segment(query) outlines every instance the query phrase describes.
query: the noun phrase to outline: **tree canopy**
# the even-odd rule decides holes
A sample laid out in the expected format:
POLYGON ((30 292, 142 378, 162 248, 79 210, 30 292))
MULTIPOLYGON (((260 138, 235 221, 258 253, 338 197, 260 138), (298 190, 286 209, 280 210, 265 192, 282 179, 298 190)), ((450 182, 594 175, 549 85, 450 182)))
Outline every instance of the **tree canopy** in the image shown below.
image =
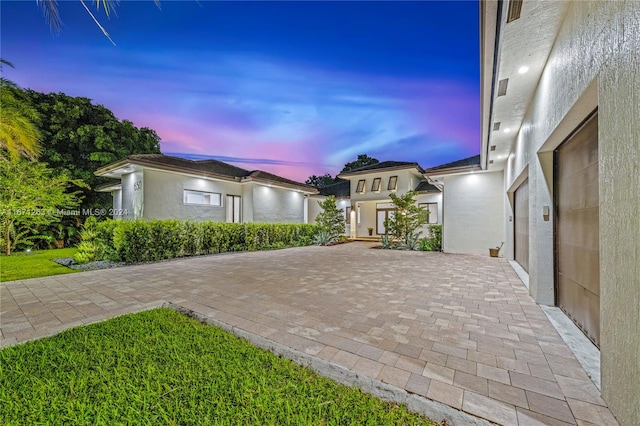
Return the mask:
POLYGON ((84 198, 82 208, 110 207, 112 197, 107 193, 98 193, 93 190, 96 186, 108 182, 107 178, 97 177, 93 174, 97 168, 121 159, 131 154, 160 153, 159 138, 155 131, 145 127, 139 129, 127 120, 118 120, 112 112, 103 106, 93 104, 90 99, 82 97, 73 97, 60 93, 45 94, 31 90, 24 90, 24 97, 38 114, 35 121, 36 127, 40 128, 42 150, 40 161, 45 162, 58 173, 64 173, 73 179, 82 179, 91 189, 82 190, 84 198))
POLYGON ((315 187, 320 188, 333 184, 337 182, 337 178, 335 178, 330 174, 328 173, 321 176, 312 175, 304 182, 307 184, 315 187))
MULTIPOLYGON (((380 162, 378 159, 370 157, 366 154, 359 154, 356 160, 351 162, 346 163, 340 173, 341 173, 356 169, 370 165, 377 164, 380 162)), ((311 185, 317 188, 321 188, 341 181, 337 176, 335 177, 328 173, 321 176, 311 175, 305 182, 306 184, 311 185)))
POLYGON ((356 160, 345 164, 343 169, 342 169, 341 173, 356 169, 367 166, 377 164, 380 162, 378 159, 370 157, 366 154, 359 154, 356 160))

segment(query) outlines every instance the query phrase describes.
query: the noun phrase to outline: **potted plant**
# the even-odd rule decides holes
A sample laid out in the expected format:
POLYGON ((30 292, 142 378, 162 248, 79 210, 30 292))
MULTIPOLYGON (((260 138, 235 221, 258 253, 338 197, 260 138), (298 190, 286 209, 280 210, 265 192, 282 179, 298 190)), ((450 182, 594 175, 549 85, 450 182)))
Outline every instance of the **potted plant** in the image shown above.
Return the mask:
POLYGON ((369 236, 372 236, 373 234, 373 227, 368 227, 367 230, 368 228, 368 232, 369 236))
POLYGON ((496 248, 489 248, 489 251, 490 257, 499 257, 499 253, 504 243, 502 241, 500 245, 495 247, 496 248))

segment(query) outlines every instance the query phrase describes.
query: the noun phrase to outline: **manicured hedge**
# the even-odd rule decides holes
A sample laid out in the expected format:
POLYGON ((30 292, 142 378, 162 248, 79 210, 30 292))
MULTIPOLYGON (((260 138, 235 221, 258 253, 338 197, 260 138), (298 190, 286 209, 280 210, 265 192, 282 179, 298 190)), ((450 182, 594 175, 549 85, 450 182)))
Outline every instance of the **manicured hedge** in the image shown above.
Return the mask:
POLYGON ((90 229, 83 231, 89 238, 83 239, 86 250, 81 246, 77 258, 83 261, 99 260, 108 252, 110 260, 118 260, 126 262, 152 261, 187 256, 235 251, 251 251, 298 246, 311 245, 313 236, 319 231, 317 225, 307 224, 276 224, 254 223, 239 224, 231 223, 180 221, 176 220, 126 221, 108 221, 92 224, 90 229), (98 251, 96 247, 104 247, 98 251))

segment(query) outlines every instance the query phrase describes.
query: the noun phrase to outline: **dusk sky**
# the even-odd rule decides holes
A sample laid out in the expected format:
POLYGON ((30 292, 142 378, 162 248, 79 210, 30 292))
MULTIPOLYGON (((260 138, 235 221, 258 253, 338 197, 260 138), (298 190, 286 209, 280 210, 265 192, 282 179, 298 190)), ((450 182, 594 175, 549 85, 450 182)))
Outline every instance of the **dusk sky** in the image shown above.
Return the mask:
POLYGON ((303 182, 310 174, 338 173, 344 164, 363 152, 381 160, 416 161, 424 168, 478 154, 480 147, 479 57, 478 5, 477 1, 309 2, 263 1, 259 2, 163 1, 159 10, 153 2, 122 1, 109 20, 102 11, 95 13, 115 41, 116 47, 104 36, 78 1, 59 1, 63 29, 54 36, 34 0, 1 1, 1 56, 15 65, 16 69, 4 68, 5 77, 28 89, 87 97, 113 111, 117 117, 158 131, 162 153, 213 157, 250 170, 261 169, 303 182))

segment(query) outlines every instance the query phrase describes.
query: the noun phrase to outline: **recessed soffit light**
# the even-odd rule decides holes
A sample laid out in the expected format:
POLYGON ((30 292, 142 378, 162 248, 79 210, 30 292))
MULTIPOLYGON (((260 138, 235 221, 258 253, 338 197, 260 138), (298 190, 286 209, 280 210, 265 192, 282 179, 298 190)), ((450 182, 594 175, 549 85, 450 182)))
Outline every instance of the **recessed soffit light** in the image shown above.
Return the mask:
POLYGON ((519 75, 520 74, 524 74, 528 72, 529 68, 530 67, 525 66, 521 66, 518 70, 519 75))
POLYGON ((510 133, 511 131, 511 129, 510 128, 506 128, 502 131, 505 133, 510 133))

